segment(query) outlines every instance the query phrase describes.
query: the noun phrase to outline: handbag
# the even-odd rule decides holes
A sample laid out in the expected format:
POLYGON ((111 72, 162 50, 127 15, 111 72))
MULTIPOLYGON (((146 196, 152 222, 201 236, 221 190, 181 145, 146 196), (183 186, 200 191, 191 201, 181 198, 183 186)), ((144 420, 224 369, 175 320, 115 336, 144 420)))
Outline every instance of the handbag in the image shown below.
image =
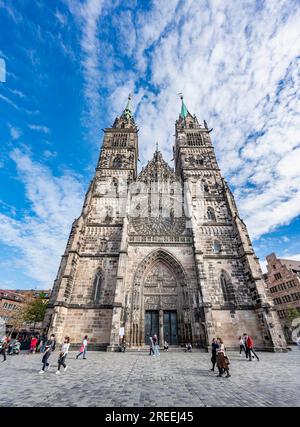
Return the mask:
POLYGON ((230 365, 230 362, 228 356, 224 356, 224 359, 227 365, 230 365))

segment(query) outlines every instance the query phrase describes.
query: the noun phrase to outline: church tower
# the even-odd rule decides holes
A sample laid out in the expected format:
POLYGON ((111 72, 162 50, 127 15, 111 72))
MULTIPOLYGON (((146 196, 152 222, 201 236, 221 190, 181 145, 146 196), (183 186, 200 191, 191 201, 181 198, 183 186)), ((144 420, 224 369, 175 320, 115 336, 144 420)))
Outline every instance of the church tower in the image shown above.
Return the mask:
POLYGON ((233 196, 219 169, 207 124, 201 125, 195 116, 191 115, 182 99, 181 112, 175 126, 174 169, 167 164, 157 146, 152 158, 138 174, 137 170, 138 150, 138 131, 131 111, 130 98, 121 116, 117 117, 112 127, 104 130, 103 142, 95 174, 87 192, 80 217, 74 221, 47 309, 45 321, 49 333, 55 333, 59 342, 68 334, 73 344, 79 344, 85 334, 89 335, 92 348, 117 350, 124 335, 127 346, 137 349, 149 344, 149 336, 157 333, 161 346, 165 340, 172 346, 180 346, 190 342, 195 346, 207 348, 214 337, 222 336, 227 348, 238 346, 238 336, 245 332, 253 336, 257 348, 273 351, 284 348, 285 342, 276 312, 267 299, 266 286, 245 225, 239 215, 233 196))
POLYGON ((285 344, 276 311, 267 299, 265 285, 259 263, 252 246, 245 223, 240 217, 232 194, 226 182, 222 177, 216 158, 210 135, 211 131, 204 120, 204 125, 200 125, 196 117, 191 115, 182 98, 181 112, 175 126, 176 137, 174 151, 176 173, 180 176, 185 188, 186 204, 191 222, 196 267, 201 295, 199 306, 200 315, 205 329, 207 342, 211 342, 214 336, 222 336, 228 347, 234 346, 237 336, 245 332, 254 337, 257 347, 268 349, 281 348, 285 344))
POLYGON ((121 116, 116 118, 112 127, 104 129, 104 138, 95 174, 87 192, 80 217, 74 221, 64 255, 63 255, 57 277, 54 283, 53 289, 46 314, 45 323, 49 328, 49 333, 54 332, 60 341, 64 335, 69 335, 73 343, 79 343, 83 335, 88 334, 91 338, 92 347, 97 348, 106 347, 110 340, 110 334, 119 260, 123 229, 124 213, 126 209, 128 186, 135 180, 137 172, 138 148, 138 131, 131 111, 130 100, 130 95, 127 104, 121 116))

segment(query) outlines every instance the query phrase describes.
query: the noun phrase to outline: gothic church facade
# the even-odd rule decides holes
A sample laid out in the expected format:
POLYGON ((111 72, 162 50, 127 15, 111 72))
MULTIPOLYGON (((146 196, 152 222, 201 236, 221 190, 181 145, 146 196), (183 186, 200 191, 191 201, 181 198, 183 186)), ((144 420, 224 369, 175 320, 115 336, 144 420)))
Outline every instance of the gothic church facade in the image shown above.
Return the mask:
POLYGON ((104 138, 95 174, 87 192, 80 217, 74 221, 53 289, 45 317, 45 325, 50 333, 55 333, 59 341, 67 334, 73 343, 80 343, 84 335, 89 335, 92 348, 116 350, 124 333, 127 346, 139 349, 149 343, 149 335, 158 334, 160 345, 166 340, 170 345, 179 346, 190 342, 195 346, 207 348, 213 337, 222 336, 227 348, 238 346, 238 336, 245 332, 253 336, 257 348, 274 351, 285 348, 285 341, 276 312, 267 297, 261 270, 245 225, 239 214, 234 198, 219 169, 206 122, 202 125, 189 112, 183 100, 179 117, 175 124, 174 169, 167 165, 157 147, 152 160, 137 174, 138 150, 138 130, 132 114, 129 100, 121 116, 117 117, 112 127, 104 130, 104 138))

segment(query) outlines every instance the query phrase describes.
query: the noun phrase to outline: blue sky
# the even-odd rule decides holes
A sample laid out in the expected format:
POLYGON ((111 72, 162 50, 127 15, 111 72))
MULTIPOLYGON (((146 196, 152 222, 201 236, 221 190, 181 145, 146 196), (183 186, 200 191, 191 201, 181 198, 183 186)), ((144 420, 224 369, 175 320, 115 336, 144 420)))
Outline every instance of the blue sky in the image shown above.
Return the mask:
POLYGON ((170 0, 166 2, 154 1, 65 0, 48 2, 37 0, 0 0, 0 56, 6 63, 6 81, 0 84, 0 288, 46 288, 52 286, 73 220, 79 215, 85 191, 93 175, 102 139, 102 128, 109 127, 124 107, 128 93, 132 91, 136 120, 139 126, 140 159, 142 165, 151 157, 157 140, 166 160, 170 161, 175 122, 180 108, 178 93, 183 92, 190 111, 213 127, 212 137, 221 169, 234 192, 240 212, 247 225, 257 253, 261 260, 272 251, 283 257, 300 257, 300 126, 299 72, 300 68, 300 0, 236 1, 170 0))

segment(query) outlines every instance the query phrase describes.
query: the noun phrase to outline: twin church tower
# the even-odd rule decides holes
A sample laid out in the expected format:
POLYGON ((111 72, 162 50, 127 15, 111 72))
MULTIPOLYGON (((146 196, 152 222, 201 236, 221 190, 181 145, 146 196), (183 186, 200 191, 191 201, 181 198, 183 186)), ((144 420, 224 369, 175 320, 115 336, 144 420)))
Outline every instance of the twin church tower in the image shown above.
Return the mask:
POLYGON ((275 351, 286 345, 276 312, 266 296, 266 286, 244 222, 240 217, 233 196, 219 169, 206 122, 202 125, 189 112, 183 100, 179 117, 175 124, 174 170, 165 161, 157 147, 152 159, 141 172, 137 173, 138 149, 138 130, 131 110, 130 99, 121 116, 116 118, 112 127, 104 129, 104 138, 96 171, 86 194, 81 214, 74 222, 53 288, 45 319, 45 325, 60 341, 67 334, 73 343, 80 343, 83 336, 87 334, 94 349, 116 350, 124 333, 127 347, 139 348, 149 344, 148 336, 157 333, 161 345, 165 339, 171 345, 178 346, 190 342, 195 346, 208 347, 214 337, 222 336, 227 348, 238 346, 238 336, 246 332, 253 336, 257 348, 275 351))

